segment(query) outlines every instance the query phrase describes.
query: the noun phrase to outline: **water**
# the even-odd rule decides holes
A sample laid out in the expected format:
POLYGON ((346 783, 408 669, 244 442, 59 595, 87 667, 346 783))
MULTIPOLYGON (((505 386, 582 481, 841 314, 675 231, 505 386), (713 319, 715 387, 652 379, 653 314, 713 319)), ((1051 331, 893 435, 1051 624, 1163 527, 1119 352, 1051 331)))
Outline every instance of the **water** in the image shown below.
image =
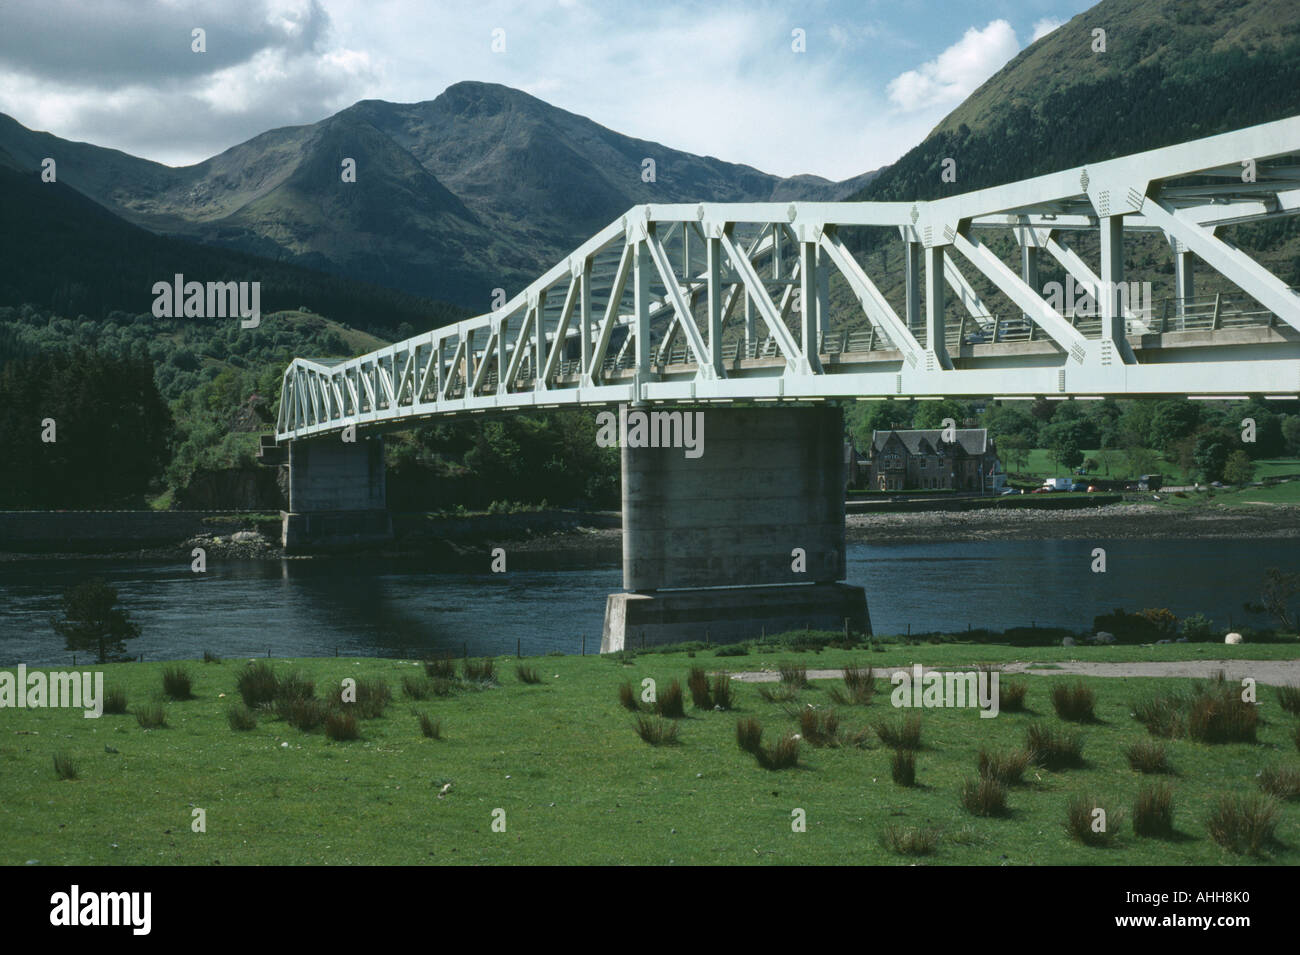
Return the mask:
MULTIPOLYGON (((72 659, 50 624, 63 590, 91 576, 105 577, 144 632, 127 646, 147 659, 196 658, 208 649, 224 657, 334 655, 414 657, 436 649, 478 655, 514 652, 517 640, 525 654, 580 653, 585 633, 587 653, 598 652, 606 595, 622 588, 618 561, 588 553, 556 556, 520 555, 507 574, 459 574, 433 570, 409 559, 363 560, 210 561, 207 575, 192 575, 187 564, 63 559, 0 563, 0 664, 62 665, 72 659)), ((1098 613, 1165 606, 1180 616, 1202 611, 1218 623, 1267 623, 1243 612, 1242 602, 1255 599, 1266 567, 1296 567, 1295 542, 1246 540, 1166 541, 1103 540, 874 544, 851 543, 848 548, 848 581, 865 587, 876 633, 959 631, 971 626, 996 629, 1033 624, 1085 629, 1098 613), (1093 547, 1107 550, 1107 573, 1091 573, 1093 547)))

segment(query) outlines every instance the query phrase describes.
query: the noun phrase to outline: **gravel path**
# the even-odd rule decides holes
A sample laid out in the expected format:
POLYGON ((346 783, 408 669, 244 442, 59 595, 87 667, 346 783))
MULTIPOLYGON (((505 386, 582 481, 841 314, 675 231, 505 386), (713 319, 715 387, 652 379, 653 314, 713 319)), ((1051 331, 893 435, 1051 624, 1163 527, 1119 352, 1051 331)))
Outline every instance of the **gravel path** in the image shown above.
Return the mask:
MULTIPOLYGON (((1062 661, 1045 668, 1026 662, 1014 662, 995 666, 1003 673, 1025 673, 1035 675, 1061 675, 1072 674, 1101 677, 1170 677, 1211 678, 1221 669, 1229 680, 1238 681, 1245 677, 1251 677, 1261 684, 1274 685, 1300 684, 1300 660, 1277 660, 1261 661, 1239 660, 1204 661, 1148 661, 1112 662, 1062 661)), ((750 683, 779 682, 779 672, 763 670, 730 674, 734 681, 750 683)), ((809 679, 841 679, 843 669, 810 669, 807 674, 809 679)), ((875 676, 888 679, 896 671, 911 672, 911 667, 873 667, 875 676)), ((957 667, 927 667, 922 671, 962 669, 957 667)))

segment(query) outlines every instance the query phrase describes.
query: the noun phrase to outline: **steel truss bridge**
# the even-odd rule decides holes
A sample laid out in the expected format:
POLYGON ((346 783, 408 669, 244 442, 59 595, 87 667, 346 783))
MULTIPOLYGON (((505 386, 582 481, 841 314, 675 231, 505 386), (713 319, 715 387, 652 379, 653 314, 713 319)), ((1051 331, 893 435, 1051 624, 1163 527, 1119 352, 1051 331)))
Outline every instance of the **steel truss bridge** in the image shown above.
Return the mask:
POLYGON ((1254 393, 1293 397, 1300 393, 1300 294, 1215 230, 1300 213, 1300 116, 934 201, 654 204, 635 206, 494 311, 419 335, 347 361, 295 359, 285 374, 275 440, 302 439, 345 429, 405 427, 439 415, 621 403, 779 401, 938 396, 1082 397, 1160 394, 1223 397, 1254 393), (1158 235, 1173 257, 1173 294, 1158 307, 1135 307, 1125 282, 1125 239, 1134 232, 1158 235), (896 230, 903 242, 905 307, 895 311, 850 240, 862 226, 896 230), (1080 314, 1039 287, 1039 261, 1046 252, 1079 287, 1096 290, 1096 314, 1080 314), (1244 294, 1194 295, 1193 256, 1244 294), (966 276, 972 274, 1011 303, 1014 314, 994 314, 966 276), (1020 251, 1019 269, 1008 265, 987 243, 999 233, 1012 235, 1020 251), (1086 233, 1095 233, 1099 259, 1096 271, 1072 246, 1086 233), (853 303, 832 313, 831 278, 853 303))

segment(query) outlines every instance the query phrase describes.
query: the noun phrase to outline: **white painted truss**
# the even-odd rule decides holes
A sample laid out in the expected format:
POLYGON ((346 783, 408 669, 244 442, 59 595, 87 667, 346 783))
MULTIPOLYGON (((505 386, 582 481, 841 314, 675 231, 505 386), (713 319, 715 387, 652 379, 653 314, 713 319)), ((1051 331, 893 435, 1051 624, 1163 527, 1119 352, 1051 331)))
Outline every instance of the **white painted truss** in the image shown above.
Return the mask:
POLYGON ((285 373, 276 438, 281 441, 334 432, 353 424, 363 428, 401 427, 438 415, 619 403, 833 399, 948 396, 1051 397, 1158 394, 1209 396, 1300 394, 1300 294, 1216 232, 1219 227, 1300 213, 1300 116, 935 201, 636 205, 495 311, 425 333, 348 361, 295 360, 285 373), (1174 293, 1166 310, 1134 309, 1124 296, 1124 235, 1136 232, 1163 234, 1174 258, 1174 293), (847 239, 859 226, 896 228, 904 242, 906 303, 901 314, 892 307, 847 239), (1038 287, 1038 254, 1045 249, 1079 285, 1100 289, 1095 316, 1077 315, 1038 287), (1194 296, 1191 255, 1242 290, 1242 296, 1194 296), (1019 310, 1012 316, 994 316, 966 276, 978 273, 1019 310), (1008 266, 985 242, 997 230, 1014 236, 1021 249, 1021 269, 1008 266), (1081 230, 1099 234, 1100 263, 1095 272, 1069 244, 1081 230), (857 301, 849 322, 828 303, 832 273, 857 301))

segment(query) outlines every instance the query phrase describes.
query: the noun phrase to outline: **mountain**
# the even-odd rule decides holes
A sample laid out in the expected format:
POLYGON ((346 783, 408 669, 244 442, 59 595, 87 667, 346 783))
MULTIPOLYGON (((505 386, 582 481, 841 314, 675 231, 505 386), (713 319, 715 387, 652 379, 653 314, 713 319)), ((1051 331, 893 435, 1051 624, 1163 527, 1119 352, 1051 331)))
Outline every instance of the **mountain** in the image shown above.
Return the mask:
POLYGON ((36 171, 45 156, 57 159, 58 179, 127 221, 153 232, 230 248, 482 310, 497 287, 515 291, 633 204, 644 202, 840 199, 861 188, 875 173, 837 183, 810 175, 780 178, 755 169, 627 137, 519 91, 493 84, 466 82, 452 86, 434 100, 415 104, 362 101, 316 124, 270 130, 192 167, 174 168, 85 143, 73 143, 26 127, 0 114, 0 150, 21 169, 36 171), (356 182, 342 182, 342 162, 356 160, 356 182), (654 182, 642 181, 644 159, 655 160, 654 182))
POLYGON ((216 248, 175 237, 155 234, 122 219, 61 181, 49 183, 0 154, 0 262, 0 305, 30 304, 48 308, 68 318, 104 319, 114 312, 148 316, 152 309, 154 282, 169 281, 177 272, 198 281, 260 281, 262 314, 302 307, 391 339, 405 326, 407 334, 448 323, 464 316, 464 310, 403 293, 224 248, 216 248))
POLYGON ((948 115, 923 141, 854 195, 853 199, 900 200, 937 198, 1300 114, 1300 5, 1290 0, 1104 0, 1026 48, 948 115), (941 182, 941 164, 948 156, 957 160, 957 183, 941 182), (1105 30, 1105 52, 1094 52, 1095 30, 1105 30))

